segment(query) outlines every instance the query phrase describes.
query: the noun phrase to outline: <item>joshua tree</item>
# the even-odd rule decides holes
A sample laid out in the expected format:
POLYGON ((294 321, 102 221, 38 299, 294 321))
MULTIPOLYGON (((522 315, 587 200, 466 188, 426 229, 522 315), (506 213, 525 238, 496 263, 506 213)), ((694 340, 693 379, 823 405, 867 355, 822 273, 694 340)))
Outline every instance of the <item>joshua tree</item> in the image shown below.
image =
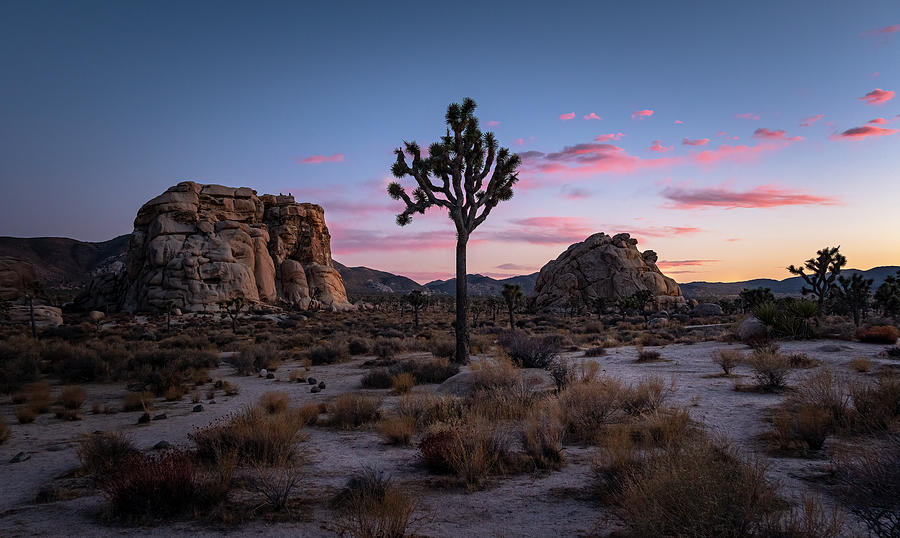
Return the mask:
POLYGON ((605 314, 609 306, 609 302, 607 298, 602 296, 599 296, 594 299, 593 304, 592 302, 594 311, 598 316, 599 319, 605 314))
POLYGON ((29 281, 25 286, 25 297, 28 302, 31 332, 33 338, 37 338, 35 313, 34 308, 34 302, 35 298, 44 296, 44 291, 40 281, 29 281))
POLYGON ((636 312, 642 315, 646 318, 647 316, 645 311, 646 307, 654 298, 652 290, 639 290, 627 297, 618 299, 617 306, 619 309, 622 316, 624 316, 632 312, 636 312))
POLYGON ((853 318, 855 326, 859 327, 861 314, 868 306, 870 298, 872 285, 874 281, 870 279, 864 279, 861 274, 857 273, 850 278, 847 278, 842 275, 838 277, 838 285, 834 286, 832 293, 833 297, 842 308, 850 312, 853 318))
POLYGON ((238 318, 245 305, 244 299, 240 297, 235 297, 220 303, 220 306, 224 308, 226 313, 232 322, 232 330, 236 333, 238 318))
POLYGON ((804 263, 804 267, 789 266, 787 270, 792 274, 800 276, 809 287, 803 286, 802 291, 803 295, 811 294, 816 295, 819 313, 823 313, 823 307, 836 279, 847 262, 846 257, 840 254, 839 247, 827 247, 817 251, 816 258, 810 258, 804 263), (808 269, 811 273, 807 274, 804 269, 808 269))
POLYGON ((524 296, 519 285, 515 284, 504 284, 501 293, 506 303, 509 317, 510 327, 510 331, 515 329, 514 311, 524 296))
POLYGON ((882 284, 877 289, 874 295, 874 300, 876 305, 882 312, 886 316, 897 316, 900 312, 900 271, 895 275, 891 275, 887 276, 882 284))
POLYGON ((482 133, 474 113, 477 104, 468 97, 461 104, 455 103, 448 106, 445 118, 447 126, 446 135, 428 147, 428 157, 423 157, 421 148, 414 142, 404 142, 404 148, 395 149, 396 159, 391 171, 398 180, 410 175, 417 182, 410 195, 399 182, 389 184, 388 193, 394 199, 403 201, 406 208, 396 217, 397 225, 404 226, 411 222, 413 214, 424 214, 427 209, 436 206, 447 210, 456 227, 456 362, 468 361, 467 291, 466 248, 471 234, 500 202, 509 200, 513 195, 513 185, 518 181, 517 170, 520 163, 519 156, 498 145, 493 133, 482 133), (407 153, 412 162, 407 164, 407 153))
POLYGON ((414 327, 419 328, 419 312, 421 308, 427 305, 427 297, 419 290, 414 290, 405 296, 405 301, 410 304, 413 310, 414 320, 414 327))
POLYGON ((751 311, 759 305, 768 302, 775 303, 775 298, 770 289, 761 287, 750 289, 744 288, 739 295, 741 307, 744 311, 751 311))

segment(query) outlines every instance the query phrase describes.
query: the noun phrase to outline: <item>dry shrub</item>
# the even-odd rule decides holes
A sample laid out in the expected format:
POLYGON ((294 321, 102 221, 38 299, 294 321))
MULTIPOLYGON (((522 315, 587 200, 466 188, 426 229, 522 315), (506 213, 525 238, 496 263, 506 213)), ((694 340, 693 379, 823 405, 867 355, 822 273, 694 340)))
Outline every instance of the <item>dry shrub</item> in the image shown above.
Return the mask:
POLYGON ((406 530, 415 507, 415 502, 403 489, 393 484, 392 480, 381 472, 368 467, 349 480, 347 485, 334 499, 333 504, 340 514, 340 527, 351 536, 362 538, 401 538, 406 535, 406 530))
POLYGON ((264 369, 275 372, 281 363, 278 350, 270 344, 265 345, 254 345, 244 349, 238 354, 227 360, 235 369, 238 375, 253 375, 264 369))
POLYGON ((383 419, 376 424, 377 431, 385 442, 392 445, 409 445, 416 430, 416 423, 415 419, 409 416, 396 416, 383 419))
POLYGON ((640 380, 636 385, 628 386, 621 394, 621 406, 624 411, 632 415, 637 415, 658 410, 674 388, 674 380, 667 386, 665 381, 661 376, 652 375, 640 380))
POLYGON ((657 410, 644 415, 638 423, 629 426, 632 438, 635 442, 644 447, 659 447, 679 444, 688 441, 696 432, 688 412, 679 408, 664 410, 657 410))
POLYGON ((780 411, 772 418, 773 430, 771 436, 776 443, 778 450, 792 453, 797 451, 804 455, 807 450, 817 450, 821 449, 828 435, 833 431, 831 415, 824 409, 803 403, 793 409, 780 411))
POLYGON ((16 408, 15 414, 17 419, 20 424, 26 424, 31 423, 35 421, 38 415, 34 408, 28 405, 21 405, 16 408))
POLYGON ((5 421, 1 416, 0 419, 0 444, 5 443, 11 436, 11 430, 5 421))
POLYGON ((419 447, 421 460, 426 467, 440 472, 448 471, 455 475, 466 488, 471 491, 481 488, 488 477, 503 472, 511 460, 510 453, 510 440, 506 434, 498 429, 495 424, 481 417, 472 416, 462 420, 445 423, 439 423, 431 426, 423 437, 419 447))
POLYGON ((279 511, 284 509, 288 505, 292 494, 301 483, 302 473, 302 467, 295 457, 278 463, 272 468, 254 464, 249 489, 261 495, 264 500, 264 504, 272 510, 279 511))
POLYGON ((874 363, 869 359, 865 357, 855 357, 849 361, 848 365, 854 370, 859 373, 866 373, 870 371, 874 363))
POLYGON ((124 395, 123 400, 123 411, 136 411, 152 409, 155 396, 152 392, 148 391, 142 392, 129 392, 124 395))
POLYGON ((352 429, 378 420, 380 416, 381 399, 373 396, 356 393, 343 393, 328 404, 329 416, 328 425, 343 429, 352 429))
POLYGON ((103 489, 110 502, 111 515, 118 517, 135 518, 144 518, 174 515, 191 509, 198 505, 199 491, 196 467, 192 453, 177 451, 170 451, 158 456, 146 455, 135 455, 120 462, 113 472, 102 484, 103 489))
POLYGON ((84 472, 94 475, 101 480, 126 460, 140 454, 139 450, 134 446, 129 438, 124 433, 112 431, 108 432, 99 432, 83 436, 77 448, 77 454, 84 472))
POLYGON ((559 397, 563 420, 566 425, 568 438, 578 442, 592 443, 596 441, 603 432, 605 426, 621 418, 621 400, 625 388, 618 379, 607 377, 602 377, 588 382, 574 384, 562 392, 559 397))
POLYGON ((784 538, 836 538, 846 536, 845 527, 845 519, 838 508, 834 507, 830 510, 826 510, 819 498, 810 496, 800 500, 799 505, 795 505, 785 512, 771 517, 767 522, 763 524, 759 534, 765 536, 784 538))
POLYGON ((416 379, 412 374, 406 373, 401 373, 391 377, 391 386, 396 394, 404 394, 410 392, 416 384, 416 379))
POLYGON ((713 355, 712 361, 721 367, 725 376, 730 376, 733 369, 744 361, 744 354, 738 350, 720 350, 718 353, 713 355))
POLYGON ((758 389, 765 391, 775 391, 785 388, 787 376, 791 367, 789 359, 774 349, 766 348, 760 348, 753 351, 747 359, 748 366, 753 370, 757 383, 758 389))
POLYGON ((391 369, 393 373, 407 373, 413 376, 419 384, 430 384, 441 383, 459 372, 459 365, 451 362, 444 358, 428 360, 407 360, 398 364, 391 369))
POLYGON ((522 372, 508 359, 504 357, 497 357, 492 359, 473 360, 471 363, 471 370, 473 374, 471 382, 473 387, 477 390, 491 389, 501 387, 509 387, 522 383, 522 372))
POLYGON ((226 396, 232 396, 236 395, 240 393, 240 388, 239 386, 228 381, 224 381, 221 387, 226 396))
POLYGON ((57 401, 62 405, 64 409, 69 410, 76 411, 82 407, 86 400, 86 393, 85 389, 79 386, 68 386, 62 388, 57 401))
POLYGON ((639 363, 656 362, 663 360, 659 351, 654 350, 638 349, 638 357, 635 361, 639 363))
POLYGON ((874 383, 856 383, 851 385, 850 390, 851 401, 856 412, 854 429, 868 431, 881 431, 890 427, 892 423, 900 414, 900 379, 892 378, 883 378, 874 383))
POLYGON ((198 456, 205 461, 217 463, 224 455, 235 453, 240 461, 260 465, 277 465, 296 457, 296 443, 302 439, 301 430, 308 418, 296 410, 290 409, 272 415, 260 407, 250 407, 231 417, 223 417, 209 426, 197 430, 188 436, 196 444, 198 456))
POLYGON ((498 342, 505 350, 513 361, 522 368, 546 368, 557 356, 560 346, 559 338, 555 336, 533 337, 519 331, 507 331, 499 335, 498 342))
POLYGON ((393 413, 398 417, 410 417, 418 428, 425 428, 436 423, 461 419, 468 411, 463 399, 452 395, 443 395, 428 393, 406 394, 399 399, 393 413))
POLYGON ((172 385, 164 392, 163 396, 166 401, 176 401, 181 400, 185 392, 183 387, 179 385, 172 385))
POLYGON ((858 452, 841 454, 836 457, 834 463, 834 473, 837 484, 837 494, 842 503, 863 522, 871 533, 876 536, 895 537, 900 535, 900 434, 895 433, 886 439, 883 446, 863 446, 858 452))
POLYGON ((467 402, 469 406, 469 413, 493 420, 522 420, 530 414, 532 407, 545 395, 531 390, 522 382, 509 386, 498 386, 488 389, 477 390, 469 396, 467 402))
POLYGON ((361 387, 367 389, 386 389, 391 387, 392 383, 392 376, 390 372, 387 368, 376 368, 366 373, 361 380, 361 387))
POLYGON ((351 338, 348 343, 348 351, 350 355, 366 355, 372 348, 372 340, 365 338, 351 338))
POLYGON ((543 469, 558 469, 564 464, 563 443, 566 430, 561 418, 559 408, 556 402, 546 402, 542 405, 536 406, 530 416, 523 425, 522 444, 526 453, 530 458, 535 467, 543 469))
POLYGON ((270 414, 275 414, 283 412, 289 408, 290 400, 288 394, 282 391, 268 391, 260 396, 257 402, 257 406, 261 408, 270 414))
POLYGON ((454 359, 456 348, 454 339, 447 337, 438 337, 430 339, 428 346, 428 351, 430 351, 435 358, 442 359, 454 359))
POLYGON ((39 381, 25 386, 13 396, 13 403, 24 403, 38 414, 47 412, 50 409, 52 401, 50 394, 50 386, 48 382, 44 381, 39 381))
POLYGON ((823 410, 829 415, 831 424, 835 427, 843 427, 848 425, 851 396, 849 389, 850 383, 848 379, 838 376, 831 368, 823 368, 805 379, 798 384, 795 399, 808 407, 815 407, 823 410))
POLYGON ((607 353, 606 348, 601 345, 597 345, 589 348, 584 351, 583 357, 589 358, 605 356, 607 353))
POLYGON ((788 355, 787 357, 791 368, 800 369, 807 369, 816 367, 821 365, 821 361, 811 358, 807 354, 800 352, 796 352, 788 355))
POLYGON ((597 493, 601 500, 608 500, 621 494, 626 477, 635 472, 643 460, 643 455, 628 428, 619 427, 610 429, 592 462, 592 469, 596 485, 597 493))
POLYGON ((866 328, 861 328, 857 330, 856 335, 857 339, 862 342, 893 345, 897 343, 898 338, 900 338, 900 329, 890 325, 879 325, 866 328))
MULTIPOLYGON (((616 507, 631 536, 704 536, 739 537, 753 535, 778 508, 779 503, 774 486, 766 482, 764 466, 758 462, 745 460, 735 449, 725 443, 714 441, 705 436, 696 436, 692 442, 667 446, 660 450, 645 452, 642 460, 626 466, 618 483, 620 493, 613 495, 616 507)), ((625 460, 632 463, 639 458, 632 456, 625 460)))
POLYGON ((321 345, 312 347, 307 350, 307 358, 315 365, 332 364, 343 361, 349 358, 349 353, 346 346, 342 344, 335 343, 331 344, 321 345))

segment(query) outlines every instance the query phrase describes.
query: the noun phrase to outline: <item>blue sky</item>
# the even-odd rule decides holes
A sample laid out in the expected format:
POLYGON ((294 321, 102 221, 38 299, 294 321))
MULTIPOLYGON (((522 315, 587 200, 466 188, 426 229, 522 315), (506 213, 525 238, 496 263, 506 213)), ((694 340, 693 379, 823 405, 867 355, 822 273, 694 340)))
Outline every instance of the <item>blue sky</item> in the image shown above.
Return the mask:
POLYGON ((409 274, 421 280, 452 274, 452 230, 440 215, 424 217, 402 230, 392 223, 396 208, 383 192, 395 148, 403 139, 429 143, 441 135, 446 104, 471 95, 478 103, 482 126, 495 131, 501 143, 526 156, 520 191, 472 236, 470 270, 498 276, 535 270, 570 244, 596 231, 630 231, 668 263, 663 269, 680 281, 788 276, 783 268, 830 244, 839 244, 857 268, 900 263, 900 133, 900 103, 900 6, 896 1, 830 2, 407 3, 295 3, 6 2, 0 5, 0 65, 6 81, 0 87, 0 234, 104 240, 129 231, 139 204, 183 179, 252 187, 261 192, 294 192, 299 199, 324 204, 338 261, 409 274), (302 162, 318 155, 326 162, 302 162), (807 127, 800 122, 823 115, 807 127))

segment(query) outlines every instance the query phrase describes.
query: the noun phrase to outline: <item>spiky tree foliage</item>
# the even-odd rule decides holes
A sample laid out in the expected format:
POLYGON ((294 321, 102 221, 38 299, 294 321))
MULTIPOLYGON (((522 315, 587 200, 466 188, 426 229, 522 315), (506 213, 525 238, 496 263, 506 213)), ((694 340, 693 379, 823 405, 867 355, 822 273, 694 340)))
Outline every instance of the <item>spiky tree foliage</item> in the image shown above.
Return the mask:
POLYGON ((802 268, 790 265, 787 269, 790 273, 801 277, 808 286, 802 288, 802 295, 812 294, 816 296, 819 312, 822 313, 824 304, 832 289, 836 279, 847 262, 846 257, 840 254, 839 247, 827 247, 817 251, 816 257, 808 259, 802 268))
POLYGON ((616 303, 621 315, 625 316, 631 313, 639 313, 647 317, 646 307, 654 298, 653 292, 649 290, 639 290, 627 297, 619 298, 616 303))
POLYGON ((427 158, 416 142, 404 142, 404 147, 395 150, 396 160, 392 167, 392 174, 399 179, 410 177, 416 182, 410 194, 398 181, 388 185, 388 193, 393 199, 402 201, 406 207, 396 217, 397 225, 404 226, 410 223, 414 214, 424 214, 427 209, 434 207, 445 208, 456 227, 456 362, 468 361, 468 332, 467 321, 468 305, 466 271, 466 247, 472 232, 487 219, 493 208, 501 202, 512 199, 520 158, 507 148, 500 147, 492 132, 482 133, 474 113, 477 104, 467 97, 461 104, 455 103, 448 106, 445 118, 447 127, 446 134, 437 142, 429 145, 427 158))
POLYGON ((873 280, 863 278, 861 274, 857 273, 848 278, 842 275, 838 277, 838 284, 833 287, 832 294, 833 298, 840 307, 851 314, 853 318, 855 326, 860 327, 860 322, 861 314, 869 305, 873 280))
POLYGON ((770 289, 761 287, 750 289, 744 288, 739 295, 741 306, 744 311, 751 311, 759 305, 768 302, 775 303, 775 298, 770 289))
POLYGON ((892 275, 887 276, 884 281, 877 289, 874 295, 874 301, 877 308, 880 309, 885 316, 896 316, 900 315, 900 271, 898 271, 896 276, 892 275))
POLYGON ((507 307, 509 318, 510 330, 514 330, 515 326, 514 311, 521 302, 524 297, 520 285, 514 284, 504 284, 501 292, 507 307))
POLYGON ((426 295, 419 290, 413 290, 403 298, 412 307, 414 316, 414 327, 419 328, 419 313, 421 309, 427 305, 428 300, 426 295))
POLYGON ((232 330, 234 334, 237 330, 238 318, 245 305, 244 299, 240 297, 235 297, 220 303, 220 307, 224 309, 226 314, 232 320, 232 330))

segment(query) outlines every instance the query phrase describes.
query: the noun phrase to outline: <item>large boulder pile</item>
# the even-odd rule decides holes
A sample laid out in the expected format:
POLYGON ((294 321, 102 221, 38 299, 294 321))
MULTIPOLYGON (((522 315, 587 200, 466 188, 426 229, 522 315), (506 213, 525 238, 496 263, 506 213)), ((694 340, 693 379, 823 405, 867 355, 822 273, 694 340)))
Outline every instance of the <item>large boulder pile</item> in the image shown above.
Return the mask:
POLYGON ((541 269, 535 285, 535 295, 530 299, 538 310, 564 309, 573 302, 590 307, 601 297, 611 303, 641 290, 650 290, 656 299, 656 308, 670 310, 680 308, 685 302, 678 284, 672 279, 665 276, 657 266, 657 254, 651 250, 640 252, 637 248, 637 241, 624 232, 613 236, 601 232, 592 235, 582 242, 571 245, 555 260, 549 262, 541 269))
POLYGON ((348 301, 342 280, 331 259, 330 238, 321 206, 296 202, 292 196, 259 195, 252 189, 182 182, 144 204, 138 212, 124 261, 124 270, 116 275, 103 275, 92 295, 102 302, 115 299, 118 307, 128 311, 164 310, 173 307, 189 312, 218 311, 223 301, 239 297, 250 302, 296 305, 303 309, 312 306, 330 310, 345 310, 354 308, 348 301))

